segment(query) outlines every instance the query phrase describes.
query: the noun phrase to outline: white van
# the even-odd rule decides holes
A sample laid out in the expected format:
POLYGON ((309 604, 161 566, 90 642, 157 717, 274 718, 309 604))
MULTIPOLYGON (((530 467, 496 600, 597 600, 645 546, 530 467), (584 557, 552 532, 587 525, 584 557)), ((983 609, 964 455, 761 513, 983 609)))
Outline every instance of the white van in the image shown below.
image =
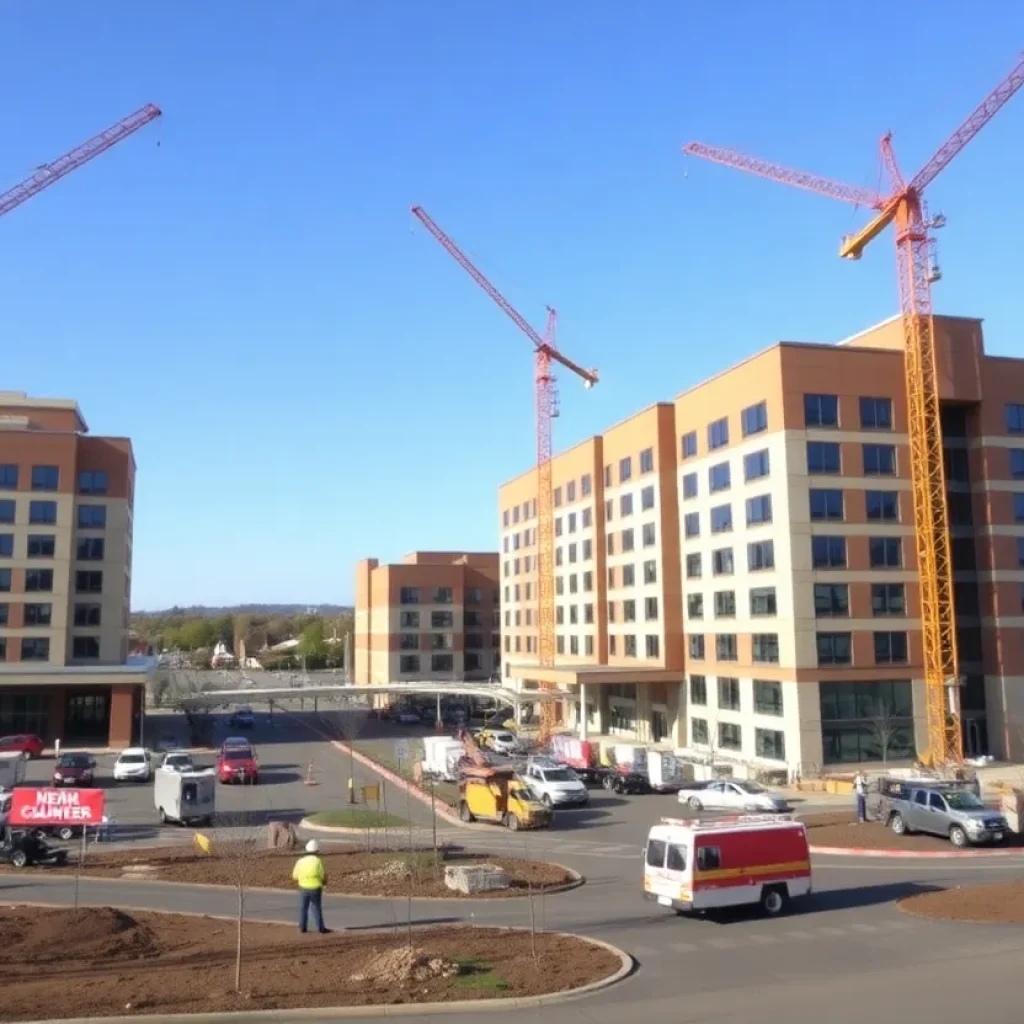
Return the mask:
POLYGON ((180 771, 161 767, 154 774, 154 803, 162 823, 175 822, 183 824, 211 824, 214 816, 216 789, 216 774, 213 770, 195 771, 180 771))

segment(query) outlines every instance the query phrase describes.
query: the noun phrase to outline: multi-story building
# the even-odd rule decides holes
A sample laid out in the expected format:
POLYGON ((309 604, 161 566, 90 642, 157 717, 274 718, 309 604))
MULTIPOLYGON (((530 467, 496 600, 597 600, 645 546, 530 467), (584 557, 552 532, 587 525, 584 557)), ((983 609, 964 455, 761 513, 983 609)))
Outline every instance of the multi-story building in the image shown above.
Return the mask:
MULTIPOLYGON (((536 474, 522 476, 500 488, 505 676, 526 686, 555 682, 588 709, 579 728, 625 735, 789 767, 910 757, 926 744, 925 703, 902 347, 902 324, 895 318, 838 345, 779 343, 679 396, 672 405, 658 405, 554 459, 558 655, 554 669, 538 668, 536 602, 536 474), (575 610, 569 546, 586 513, 592 562, 579 564, 594 580, 592 610, 575 610), (569 483, 579 511, 566 501, 569 483)), ((937 317, 936 336, 955 576, 965 746, 970 753, 1024 754, 1024 361, 985 355, 979 320, 937 317)))
POLYGON ((500 668, 499 631, 498 557, 496 553, 414 552, 396 564, 380 565, 375 558, 358 562, 356 574, 354 681, 360 684, 423 680, 436 681, 489 680, 500 668))
POLYGON ((113 747, 130 743, 140 733, 148 662, 128 661, 133 503, 135 464, 129 438, 92 437, 74 400, 32 399, 21 393, 0 392, 0 733, 33 732, 50 741, 113 747))

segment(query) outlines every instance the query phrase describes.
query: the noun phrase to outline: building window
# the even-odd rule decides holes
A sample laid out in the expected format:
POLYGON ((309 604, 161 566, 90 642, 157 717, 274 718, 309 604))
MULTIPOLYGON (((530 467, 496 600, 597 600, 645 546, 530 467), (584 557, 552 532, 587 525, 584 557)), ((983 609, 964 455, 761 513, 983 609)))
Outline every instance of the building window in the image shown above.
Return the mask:
MULTIPOLYGON (((454 659, 452 654, 438 654, 436 653, 431 655, 431 672, 437 673, 442 672, 449 673, 453 671, 454 659)), ((519 638, 517 635, 516 639, 518 642, 519 638)))
POLYGON ((0 501, 0 523, 7 524, 14 524, 16 513, 16 502, 11 499, 4 499, 0 501))
POLYGON ((99 638, 95 636, 75 636, 72 640, 72 657, 78 659, 98 659, 100 655, 100 645, 99 638))
POLYGON ((568 559, 569 563, 577 563, 577 543, 570 543, 568 546, 568 559))
POLYGON ((1024 404, 1007 403, 1005 407, 1006 428, 1008 433, 1015 434, 1024 433, 1024 404))
POLYGON ((594 620, 594 607, 592 603, 587 603, 583 606, 584 610, 584 624, 593 624, 594 620))
POLYGON ((691 721, 691 740, 694 745, 707 746, 709 741, 708 721, 704 719, 694 718, 691 721))
POLYGON ((589 657, 594 655, 594 638, 591 634, 584 637, 584 654, 589 657))
POLYGON ((718 725, 718 733, 719 747, 724 750, 740 751, 742 747, 741 736, 741 727, 734 723, 720 722, 718 725))
POLYGON ((592 477, 590 473, 582 475, 580 483, 581 496, 586 497, 590 495, 592 491, 592 477))
POLYGON ((716 657, 718 661, 734 661, 738 660, 737 638, 735 634, 716 634, 716 657))
POLYGON ((870 521, 899 521, 899 496, 897 491, 875 491, 867 490, 865 494, 866 518, 870 521))
POLYGON ((581 517, 581 529, 587 529, 593 526, 593 513, 591 507, 588 506, 582 510, 581 517))
POLYGON ((578 605, 573 604, 569 606, 569 623, 573 625, 578 625, 578 605))
POLYGON ((577 593, 578 589, 578 579, 576 574, 569 574, 569 592, 573 594, 577 593))
POLYGON ((692 457, 697 455, 697 432, 693 430, 681 436, 681 457, 684 459, 692 457))
POLYGON ((655 490, 653 485, 648 485, 641 490, 641 508, 643 512, 654 508, 655 500, 655 490))
POLYGON ((577 635, 574 634, 569 636, 569 654, 572 656, 579 656, 579 639, 577 635))
POLYGON ((767 524, 772 522, 772 502, 770 494, 748 499, 746 503, 746 521, 748 526, 767 524))
POLYGON ((824 569, 829 568, 833 569, 846 567, 847 561, 845 536, 815 536, 811 538, 812 550, 812 568, 824 569))
POLYGON ((849 615, 849 590, 847 584, 825 584, 815 583, 814 588, 815 615, 819 617, 844 617, 849 615))
POLYGON ((688 637, 688 650, 690 658, 696 660, 704 660, 705 656, 705 639, 703 634, 690 634, 688 637))
POLYGON ((904 583, 883 583, 881 584, 872 584, 872 607, 873 615, 878 616, 892 615, 903 616, 906 611, 904 583))
POLYGON ((13 557, 14 551, 14 538, 13 534, 0 534, 0 557, 13 557))
POLYGON ((10 568, 0 568, 0 592, 10 592, 12 576, 10 568))
POLYGON ((78 560, 97 560, 102 561, 104 557, 104 538, 100 537, 86 537, 77 539, 76 552, 78 560))
POLYGON ((709 424, 707 428, 708 446, 709 451, 715 450, 728 444, 729 440, 728 421, 727 416, 720 419, 709 424))
POLYGON ((561 487, 555 487, 553 490, 553 503, 554 507, 561 507, 562 503, 562 492, 561 487))
POLYGON ((0 464, 0 489, 7 490, 16 490, 18 485, 19 473, 19 466, 12 464, 0 464))
POLYGON ((627 529, 622 531, 621 532, 621 552, 624 553, 634 551, 634 533, 633 529, 627 529))
POLYGON ((611 499, 607 499, 605 503, 605 518, 606 522, 611 522, 613 518, 613 502, 611 499))
POLYGON ((755 713, 779 717, 783 716, 783 698, 781 682, 771 681, 753 680, 753 685, 755 713))
POLYGON ((108 490, 108 476, 106 471, 92 471, 86 470, 79 472, 78 477, 79 484, 78 489, 80 494, 93 495, 106 495, 108 490))
POLYGON ((686 538, 698 537, 700 533, 699 518, 699 513, 695 512, 685 514, 684 519, 684 534, 686 538))
POLYGON ((577 513, 572 512, 567 515, 567 533, 575 533, 577 529, 577 513))
MULTIPOLYGON (((9 603, 0 603, 0 626, 7 626, 9 623, 9 603)), ((27 618, 28 614, 26 605, 26 625, 27 623, 27 618)))
POLYGON ((713 507, 710 511, 710 529, 712 534, 727 532, 732 530, 731 504, 724 504, 719 506, 713 507))
MULTIPOLYGON (((415 604, 419 603, 419 589, 415 587, 402 587, 400 590, 400 604, 415 604)), ((506 561, 506 569, 508 564, 506 561)))
POLYGON ((437 604, 451 604, 453 601, 453 589, 450 587, 436 587, 433 592, 432 603, 437 604))
POLYGON ((864 444, 862 448, 863 460, 863 470, 865 475, 896 475, 896 450, 894 445, 864 444))
POLYGON ((811 489, 809 493, 810 507, 810 520, 815 521, 842 521, 844 517, 844 498, 842 489, 811 489))
POLYGON ((760 588, 752 588, 749 593, 750 616, 754 617, 775 616, 777 612, 776 591, 774 587, 762 587, 760 588))
POLYGON ((768 448, 744 455, 744 478, 748 481, 768 476, 770 472, 770 458, 768 448))
POLYGON ((54 557, 55 551, 55 539, 54 535, 46 535, 30 534, 27 538, 27 557, 35 557, 50 558, 54 557))
POLYGON ((30 524, 39 525, 55 525, 57 522, 57 504, 55 501, 42 500, 38 501, 31 501, 29 508, 29 520, 30 524))
POLYGON ((612 486, 612 466, 609 464, 604 467, 603 475, 604 479, 604 486, 607 488, 612 486))
POLYGON ((852 662, 851 633, 818 633, 816 639, 818 662, 819 666, 834 665, 846 665, 852 662))
POLYGON ((840 445, 834 442, 808 441, 806 445, 807 455, 808 473, 817 474, 839 474, 841 468, 840 445))
POLYGON ((645 653, 647 658, 660 658, 660 649, 659 636, 649 634, 645 636, 645 653))
POLYGON ((654 469, 653 448, 648 448, 640 452, 639 459, 639 469, 641 474, 651 473, 654 469))
POLYGON ((608 652, 610 656, 617 656, 617 637, 614 633, 608 636, 608 652))
POLYGON ((734 567, 733 552, 732 548, 723 548, 712 551, 712 563, 713 575, 717 576, 726 575, 732 575, 734 571, 734 567))
POLYGON ((431 614, 431 629, 450 629, 453 625, 453 612, 447 611, 433 611, 431 614))
POLYGON ((877 664, 902 663, 907 662, 907 635, 904 631, 897 632, 877 632, 873 633, 875 660, 877 664))
POLYGON ((43 465, 32 467, 31 486, 32 491, 57 491, 59 484, 59 468, 55 466, 43 465))
POLYGON ((584 592, 591 592, 593 589, 593 571, 585 571, 582 575, 582 588, 584 592))
POLYGON ((779 663, 779 657, 778 634, 756 634, 752 635, 752 661, 756 663, 779 663))
POLYGON ((657 582, 657 564, 656 560, 646 560, 643 565, 644 584, 653 584, 657 582))
POLYGON ((755 728, 755 756, 763 759, 779 761, 785 761, 785 740, 783 731, 755 728))
POLYGON ((75 589, 77 593, 98 593, 102 592, 103 575, 102 571, 89 570, 85 571, 80 570, 75 573, 75 589))
POLYGON ((52 592, 53 588, 53 569, 27 569, 25 573, 25 592, 52 592))
POLYGON ((741 429, 744 437, 761 432, 767 429, 767 405, 765 400, 741 410, 741 429))
POLYGON ((629 455, 619 460, 619 473, 618 475, 619 483, 622 484, 630 480, 632 473, 632 460, 629 455))
POLYGON ((774 544, 772 540, 749 543, 747 547, 748 563, 748 571, 770 570, 774 568, 774 544))
POLYGON ((718 681, 718 706, 720 710, 741 711, 740 687, 738 678, 720 677, 718 681))
POLYGON ((698 480, 696 471, 683 475, 682 482, 682 491, 684 500, 696 497, 698 492, 698 480))
POLYGON ((659 618, 658 597, 647 597, 645 600, 645 621, 655 621, 659 618))
POLYGON ((730 466, 728 462, 723 462, 710 467, 708 472, 709 478, 709 492, 714 493, 719 491, 728 489, 731 485, 730 466))
POLYGON ((690 703, 694 705, 703 706, 707 706, 707 697, 706 678, 702 675, 692 675, 690 678, 690 703))
POLYGON ((49 638, 30 638, 26 637, 21 639, 21 661, 45 661, 49 660, 49 656, 50 642, 49 638))
POLYGON ((1015 479, 1019 479, 1024 478, 1024 449, 1009 449, 1010 467, 1010 475, 1015 479))
POLYGON ((24 606, 24 626, 50 626, 52 619, 52 605, 49 603, 26 603, 24 606))
POLYGON ((837 427, 839 422, 838 411, 838 397, 834 395, 820 395, 806 394, 804 398, 805 422, 806 427, 837 427))
POLYGON ((901 538, 881 538, 871 537, 869 541, 869 559, 871 568, 898 568, 902 566, 902 555, 901 538))
POLYGON ((888 681, 820 682, 820 712, 822 724, 823 759, 826 763, 895 760, 913 760, 915 756, 913 712, 911 682, 904 680, 888 681))
POLYGON ((431 643, 430 645, 432 650, 453 650, 453 638, 451 633, 432 633, 430 636, 431 643))
POLYGON ((887 398, 877 398, 863 397, 859 399, 861 429, 892 430, 892 401, 887 398))
POLYGON ((637 651, 636 636, 632 634, 628 634, 623 637, 624 647, 624 656, 629 657, 637 657, 637 651))
POLYGON ((686 557, 686 577, 689 579, 698 579, 702 577, 702 557, 700 553, 688 554, 686 557))
MULTIPOLYGON (((558 605, 555 610, 556 619, 555 620, 557 625, 564 625, 564 605, 558 605)), ((517 626, 518 624, 518 617, 519 613, 517 611, 517 626)))
POLYGON ((631 515, 633 512, 633 507, 632 494, 627 493, 620 495, 619 503, 619 514, 621 518, 631 515))
POLYGON ((736 610, 735 591, 719 591, 714 593, 714 612, 715 618, 731 618, 735 617, 736 610))
POLYGON ((573 503, 576 499, 576 485, 575 481, 568 481, 565 486, 566 492, 566 500, 567 504, 573 503))
POLYGON ((703 594, 691 594, 687 596, 687 614, 690 619, 703 619, 703 594))
POLYGON ((646 548, 656 545, 656 525, 653 523, 646 523, 642 525, 642 546, 646 548))
POLYGON ((636 618, 635 600, 632 599, 623 601, 623 622, 634 622, 636 618))

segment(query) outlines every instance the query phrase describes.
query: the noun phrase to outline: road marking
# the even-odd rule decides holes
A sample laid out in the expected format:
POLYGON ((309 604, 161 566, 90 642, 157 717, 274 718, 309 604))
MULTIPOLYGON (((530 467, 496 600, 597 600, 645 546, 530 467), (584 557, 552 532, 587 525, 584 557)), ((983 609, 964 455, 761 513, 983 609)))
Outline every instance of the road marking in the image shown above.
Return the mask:
POLYGON ((698 946, 692 943, 679 942, 671 944, 671 949, 676 952, 686 953, 689 952, 695 952, 698 950, 698 946))

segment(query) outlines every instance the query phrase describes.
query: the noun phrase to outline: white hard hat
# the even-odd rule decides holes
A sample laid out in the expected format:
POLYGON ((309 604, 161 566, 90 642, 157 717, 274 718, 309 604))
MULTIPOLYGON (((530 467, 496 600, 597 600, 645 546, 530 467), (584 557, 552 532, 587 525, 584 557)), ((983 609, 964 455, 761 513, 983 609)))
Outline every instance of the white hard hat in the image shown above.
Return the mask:
POLYGON ((319 852, 319 844, 315 839, 311 839, 306 843, 305 849, 307 853, 314 854, 319 852))

